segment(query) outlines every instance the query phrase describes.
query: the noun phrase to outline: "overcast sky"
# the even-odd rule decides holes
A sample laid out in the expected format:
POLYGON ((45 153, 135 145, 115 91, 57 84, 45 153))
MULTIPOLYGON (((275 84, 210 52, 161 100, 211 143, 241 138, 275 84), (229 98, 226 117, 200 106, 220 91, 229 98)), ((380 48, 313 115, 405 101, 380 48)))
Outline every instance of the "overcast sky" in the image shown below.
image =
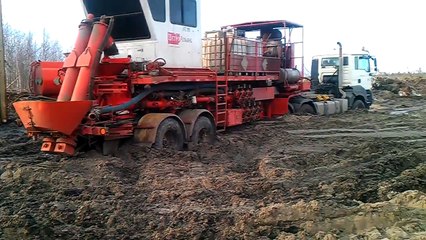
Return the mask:
MULTIPOLYGON (((364 46, 378 58, 379 70, 387 72, 414 71, 420 68, 426 70, 426 44, 424 4, 419 0, 379 0, 347 0, 343 1, 335 0, 295 0, 291 1, 283 0, 263 0, 259 1, 237 0, 202 0, 201 5, 202 30, 212 30, 224 25, 250 21, 271 20, 284 19, 304 25, 305 29, 305 53, 307 68, 311 57, 315 55, 329 52, 336 48, 336 42, 340 41, 346 50, 359 50, 364 46)), ((80 20, 84 17, 80 0, 2 0, 4 21, 23 31, 41 32, 44 28, 50 33, 51 37, 60 41, 66 50, 70 50, 74 42, 80 20)))

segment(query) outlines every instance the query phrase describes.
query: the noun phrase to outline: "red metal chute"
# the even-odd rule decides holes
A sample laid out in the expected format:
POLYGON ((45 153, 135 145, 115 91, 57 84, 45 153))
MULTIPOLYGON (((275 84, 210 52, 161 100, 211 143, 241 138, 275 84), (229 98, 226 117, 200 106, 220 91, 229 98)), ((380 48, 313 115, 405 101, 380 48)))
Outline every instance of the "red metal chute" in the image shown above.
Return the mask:
POLYGON ((15 109, 24 126, 29 133, 43 131, 47 131, 58 132, 67 135, 71 135, 81 122, 84 117, 92 106, 92 101, 55 102, 39 101, 21 101, 13 103, 15 109))

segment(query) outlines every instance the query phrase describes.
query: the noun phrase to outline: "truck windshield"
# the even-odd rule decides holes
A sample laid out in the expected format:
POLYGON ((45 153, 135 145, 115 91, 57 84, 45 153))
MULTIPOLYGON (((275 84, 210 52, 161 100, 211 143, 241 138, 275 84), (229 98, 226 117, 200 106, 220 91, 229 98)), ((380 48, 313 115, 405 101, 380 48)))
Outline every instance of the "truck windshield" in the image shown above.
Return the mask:
POLYGON ((112 16, 117 16, 115 19, 114 27, 111 34, 113 38, 117 41, 147 39, 151 37, 145 17, 139 0, 126 0, 124 5, 122 1, 111 0, 83 0, 84 4, 88 13, 91 13, 95 15, 95 17, 99 17, 103 15, 112 16))
POLYGON ((328 58, 322 58, 321 64, 322 68, 328 67, 331 66, 339 66, 339 58, 337 57, 330 57, 328 58))
POLYGON ((370 72, 370 57, 360 56, 355 58, 355 69, 360 70, 365 70, 366 72, 370 72))

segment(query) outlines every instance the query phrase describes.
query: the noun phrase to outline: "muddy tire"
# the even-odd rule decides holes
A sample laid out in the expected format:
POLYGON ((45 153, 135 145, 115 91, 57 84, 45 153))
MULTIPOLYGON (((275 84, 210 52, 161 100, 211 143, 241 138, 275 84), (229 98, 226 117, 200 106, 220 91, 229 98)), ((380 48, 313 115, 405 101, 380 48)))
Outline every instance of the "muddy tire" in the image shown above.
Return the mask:
POLYGON ((180 124, 176 120, 171 118, 168 118, 163 121, 162 121, 157 130, 156 139, 154 144, 153 145, 154 148, 159 149, 167 149, 182 150, 184 145, 184 132, 180 124))
POLYGON ((197 145, 203 143, 207 143, 212 144, 215 142, 216 134, 215 128, 212 122, 209 118, 202 116, 200 116, 196 121, 194 125, 194 128, 192 132, 191 138, 191 142, 195 145, 197 145))
POLYGON ((295 109, 294 111, 295 107, 294 108, 293 104, 289 103, 288 106, 288 113, 293 114, 295 113, 295 109))
POLYGON ((308 114, 314 115, 316 114, 315 110, 312 105, 306 103, 302 105, 297 112, 297 114, 305 115, 308 114))
POLYGON ((355 100, 352 106, 352 110, 365 110, 366 108, 366 107, 365 103, 361 100, 357 99, 359 100, 355 100))

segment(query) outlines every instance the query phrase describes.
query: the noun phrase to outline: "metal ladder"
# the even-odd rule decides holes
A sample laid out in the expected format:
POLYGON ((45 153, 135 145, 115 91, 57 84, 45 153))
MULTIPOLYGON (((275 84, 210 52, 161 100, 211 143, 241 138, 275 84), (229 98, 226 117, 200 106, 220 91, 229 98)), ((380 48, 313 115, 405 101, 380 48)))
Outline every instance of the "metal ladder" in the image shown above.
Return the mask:
POLYGON ((227 103, 226 99, 228 91, 228 76, 224 76, 224 79, 221 79, 221 77, 217 77, 216 80, 216 94, 215 98, 216 106, 215 117, 217 129, 218 132, 222 132, 226 130, 227 120, 227 103))

